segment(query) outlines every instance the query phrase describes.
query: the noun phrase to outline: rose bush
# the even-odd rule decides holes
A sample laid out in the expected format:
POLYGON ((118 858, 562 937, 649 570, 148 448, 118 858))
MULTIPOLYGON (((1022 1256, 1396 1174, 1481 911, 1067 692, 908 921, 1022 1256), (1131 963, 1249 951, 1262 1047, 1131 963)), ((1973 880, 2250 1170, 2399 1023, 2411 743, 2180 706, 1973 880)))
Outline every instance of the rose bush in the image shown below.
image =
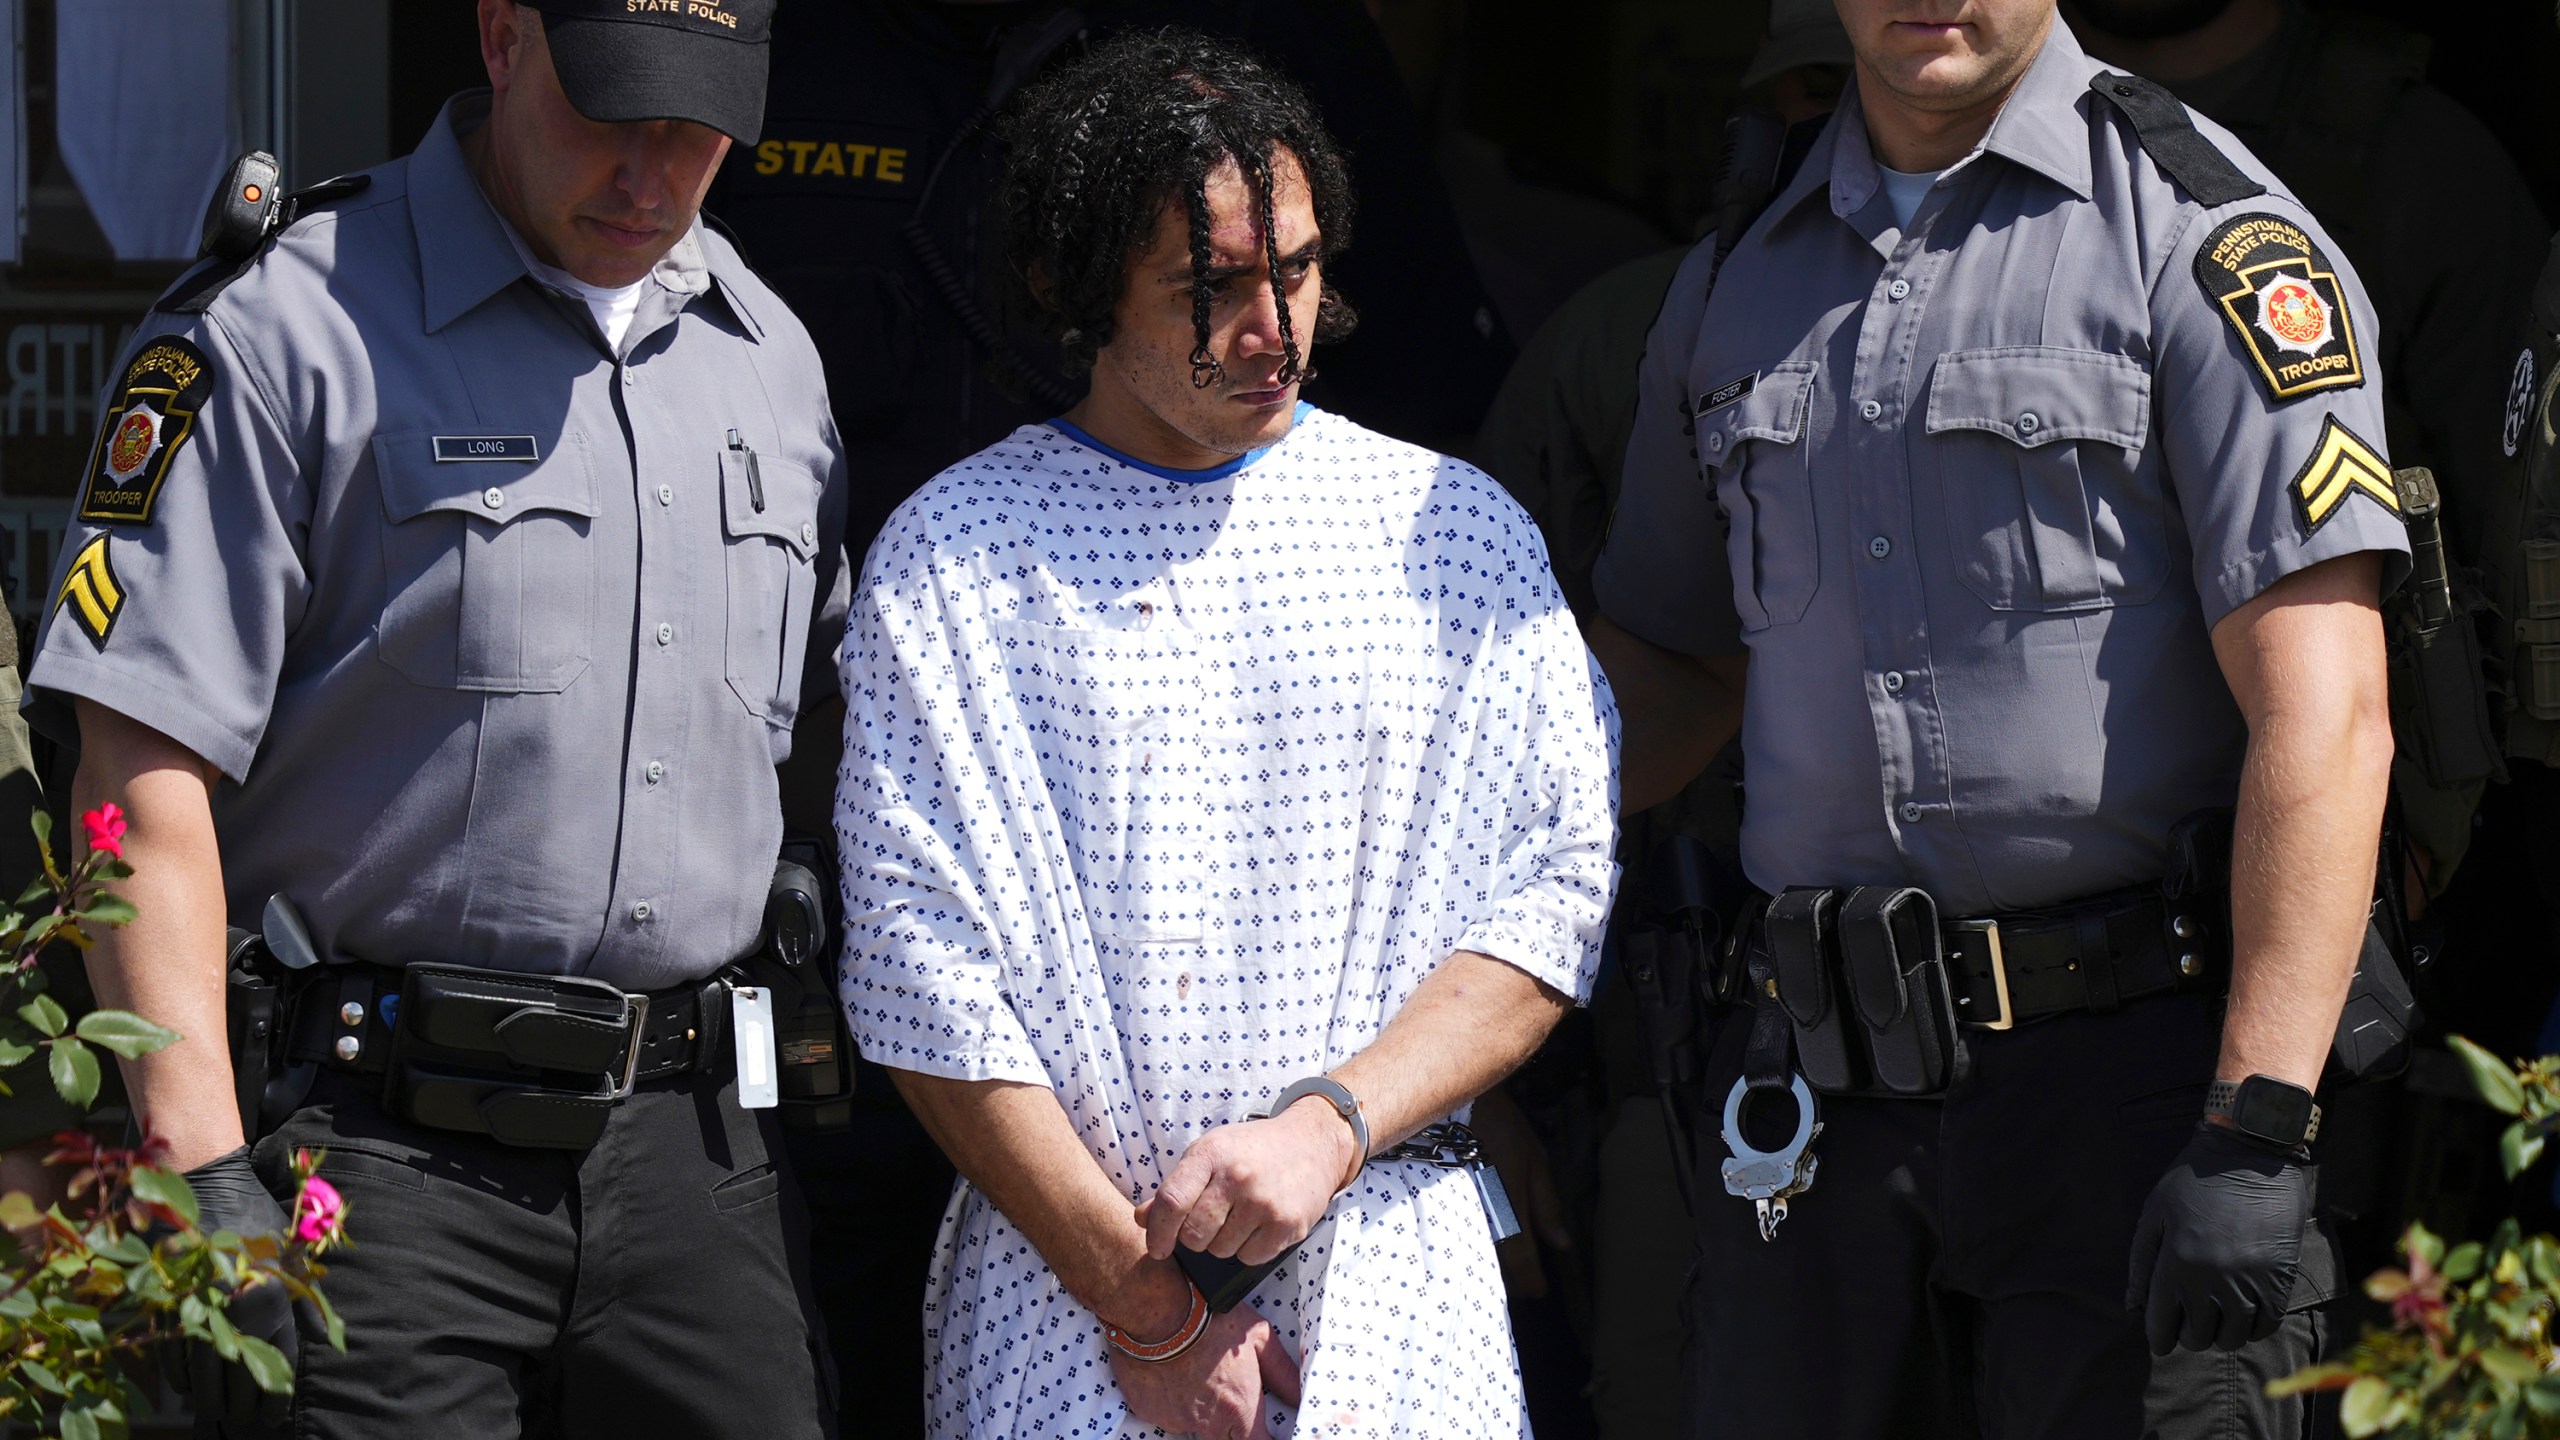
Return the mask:
MULTIPOLYGON (((2311 1366, 2268 1386, 2270 1394, 2341 1390, 2341 1424, 2348 1435, 2389 1440, 2560 1440, 2560 1353, 2554 1349, 2554 1316, 2560 1316, 2560 1238, 2526 1235, 2510 1218, 2485 1242, 2449 1244, 2420 1225, 2411 1226, 2399 1245, 2406 1267, 2384 1270, 2367 1279, 2366 1294, 2389 1309, 2390 1325, 2369 1327, 2345 1360, 2311 1366)), ((2449 1040, 2484 1102, 2515 1118, 2500 1138, 2501 1163, 2511 1181, 2536 1159, 2560 1123, 2560 1055, 2510 1065, 2461 1036, 2449 1040)))
MULTIPOLYGON (((278 1285, 321 1317, 331 1343, 343 1349, 343 1326, 319 1288, 325 1251, 344 1242, 344 1198, 318 1174, 319 1156, 297 1152, 292 1234, 253 1236, 201 1231, 196 1197, 156 1136, 125 1149, 78 1130, 62 1132, 47 1163, 69 1171, 60 1202, 45 1207, 19 1191, 0 1196, 0 1431, 90 1440, 121 1435, 149 1407, 142 1377, 188 1340, 210 1345, 274 1393, 292 1388, 291 1362, 266 1342, 237 1331, 225 1313, 235 1298, 261 1286, 278 1285)), ((33 816, 43 871, 0 917, 0 1093, 9 1093, 6 1075, 45 1051, 50 1082, 67 1101, 84 1108, 94 1101, 102 1075, 98 1050, 132 1059, 174 1043, 177 1034, 129 1012, 101 1009, 74 1020, 48 993, 35 957, 50 943, 89 948, 99 930, 131 921, 134 908, 105 887, 132 874, 122 859, 127 820, 112 803, 82 815, 88 852, 67 871, 54 859, 48 816, 33 816)))

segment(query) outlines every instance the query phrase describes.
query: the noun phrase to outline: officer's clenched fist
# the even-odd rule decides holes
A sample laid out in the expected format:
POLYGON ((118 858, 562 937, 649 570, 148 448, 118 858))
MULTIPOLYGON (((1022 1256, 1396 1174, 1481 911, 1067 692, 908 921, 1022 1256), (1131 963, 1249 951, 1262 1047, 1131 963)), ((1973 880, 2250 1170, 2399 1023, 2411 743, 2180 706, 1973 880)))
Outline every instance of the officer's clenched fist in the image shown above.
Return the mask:
POLYGON ((2278 1152, 2219 1124, 2204 1123, 2149 1195, 2135 1233, 2126 1304, 2144 1312, 2146 1337, 2154 1354, 2168 1354, 2173 1348, 2234 1350, 2277 1331, 2296 1277, 2301 1239, 2312 1205, 2312 1171, 2299 1153, 2278 1152))

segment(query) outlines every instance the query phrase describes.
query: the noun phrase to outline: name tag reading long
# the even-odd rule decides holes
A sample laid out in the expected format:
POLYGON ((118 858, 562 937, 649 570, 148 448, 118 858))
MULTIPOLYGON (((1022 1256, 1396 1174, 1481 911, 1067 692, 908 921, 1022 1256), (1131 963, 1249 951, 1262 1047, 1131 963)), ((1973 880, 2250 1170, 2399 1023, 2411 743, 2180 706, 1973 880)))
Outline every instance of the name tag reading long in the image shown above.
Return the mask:
POLYGON ((540 459, 537 438, 530 435, 504 436, 439 436, 432 437, 435 460, 440 463, 496 461, 532 462, 540 459))

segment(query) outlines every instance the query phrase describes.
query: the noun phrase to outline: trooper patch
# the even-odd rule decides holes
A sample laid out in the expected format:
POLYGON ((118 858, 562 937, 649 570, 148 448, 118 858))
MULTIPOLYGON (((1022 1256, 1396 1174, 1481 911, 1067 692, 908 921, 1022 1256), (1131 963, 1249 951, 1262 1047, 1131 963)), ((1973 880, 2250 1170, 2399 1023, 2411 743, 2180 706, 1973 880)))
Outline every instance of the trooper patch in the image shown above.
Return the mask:
POLYGON ((84 521, 111 524, 148 524, 174 457, 191 437, 197 414, 215 384, 215 369, 201 350, 182 336, 162 335, 147 342, 127 366, 119 387, 104 413, 77 515, 84 521))
POLYGON ((2513 370, 2502 423, 2501 445, 2504 457, 2515 458, 2521 445, 2535 396, 2536 369, 2534 350, 2529 345, 2520 351, 2513 370))
POLYGON ((2397 517, 2402 512, 2397 491, 2388 462, 2334 417, 2327 417, 2312 456, 2290 482, 2291 494, 2307 535, 2316 531, 2356 494, 2361 492, 2397 517))
POLYGON ((2361 384, 2365 378, 2353 322, 2333 267, 2303 228, 2274 214, 2250 213, 2226 221, 2208 236, 2196 255, 2193 271, 2207 299, 2223 311, 2256 365, 2272 397, 2280 402, 2322 389, 2361 384))
POLYGON ((126 596, 114 572, 109 555, 109 536, 101 534, 89 541, 71 562, 56 598, 56 608, 76 624, 102 650, 120 614, 126 596))

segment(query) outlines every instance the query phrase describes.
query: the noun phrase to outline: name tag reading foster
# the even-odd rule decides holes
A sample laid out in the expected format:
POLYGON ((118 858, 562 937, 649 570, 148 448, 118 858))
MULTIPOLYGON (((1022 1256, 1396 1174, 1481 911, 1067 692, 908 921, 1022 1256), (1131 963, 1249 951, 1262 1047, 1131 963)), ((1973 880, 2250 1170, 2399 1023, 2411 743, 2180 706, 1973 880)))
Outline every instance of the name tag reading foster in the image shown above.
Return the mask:
POLYGON ((530 435, 498 436, 438 436, 432 437, 435 460, 440 463, 498 461, 531 462, 540 459, 537 438, 530 435))

